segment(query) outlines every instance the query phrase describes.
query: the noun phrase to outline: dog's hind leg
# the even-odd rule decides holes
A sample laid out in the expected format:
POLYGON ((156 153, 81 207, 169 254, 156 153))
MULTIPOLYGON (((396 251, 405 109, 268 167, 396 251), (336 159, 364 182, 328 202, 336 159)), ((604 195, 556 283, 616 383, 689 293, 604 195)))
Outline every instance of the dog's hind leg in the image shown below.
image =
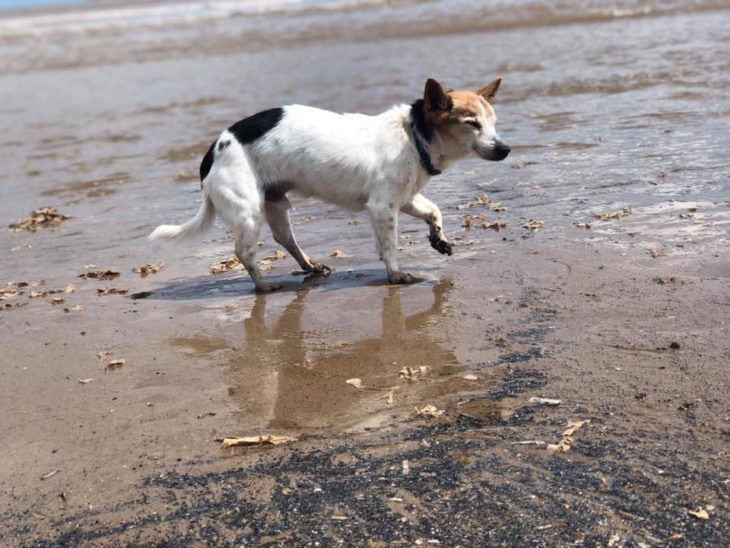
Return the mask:
POLYGON ((304 271, 319 274, 333 271, 330 267, 324 264, 313 261, 299 246, 294 236, 289 216, 290 202, 284 195, 275 199, 267 199, 265 202, 265 211, 267 220, 271 228, 274 240, 285 248, 297 262, 304 271))
POLYGON ((254 190, 247 193, 245 187, 239 186, 236 191, 224 182, 216 182, 219 184, 213 184, 210 189, 212 199, 220 216, 230 228, 234 238, 234 251, 236 256, 246 269, 253 281, 258 292, 268 292, 281 288, 264 282, 260 269, 255 259, 263 217, 263 210, 261 206, 262 196, 254 190))
POLYGON ((234 247, 235 255, 244 266, 254 283, 258 292, 269 292, 282 287, 265 283, 258 265, 255 259, 261 227, 264 215, 264 194, 258 181, 257 176, 244 150, 233 138, 224 133, 219 141, 212 168, 204 183, 204 191, 215 206, 215 211, 231 230, 235 241, 234 247))
POLYGON ((442 221, 442 215, 438 207, 432 202, 420 194, 416 194, 409 203, 401 207, 401 211, 407 214, 425 221, 430 226, 429 239, 432 247, 442 254, 451 255, 453 252, 452 245, 443 234, 442 221))
POLYGON ((256 290, 263 293, 270 292, 277 289, 281 289, 281 285, 275 285, 264 282, 260 269, 255 259, 261 225, 260 220, 255 218, 249 218, 246 223, 237 224, 233 229, 235 244, 234 250, 236 256, 243 265, 254 282, 256 290))

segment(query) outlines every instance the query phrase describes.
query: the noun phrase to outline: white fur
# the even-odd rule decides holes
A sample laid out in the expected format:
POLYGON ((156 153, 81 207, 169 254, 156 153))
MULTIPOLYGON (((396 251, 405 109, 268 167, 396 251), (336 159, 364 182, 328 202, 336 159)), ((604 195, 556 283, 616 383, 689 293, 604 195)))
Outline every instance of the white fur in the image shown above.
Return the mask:
POLYGON ((353 210, 362 210, 373 195, 382 193, 403 203, 414 194, 413 189, 422 187, 429 177, 420 172, 418 155, 410 142, 407 122, 409 106, 395 107, 375 117, 358 114, 338 114, 307 106, 293 105, 285 108, 285 114, 278 126, 249 147, 249 154, 256 171, 263 183, 285 181, 294 183, 296 191, 303 195, 314 196, 334 204, 353 210))
MULTIPOLYGON (((306 196, 313 196, 351 210, 367 210, 373 224, 378 249, 392 283, 410 283, 416 279, 399 271, 396 258, 397 238, 397 215, 399 210, 427 221, 431 227, 431 243, 442 253, 451 252, 451 246, 443 235, 439 208, 419 193, 430 178, 422 166, 410 129, 410 106, 396 106, 377 116, 358 114, 339 114, 307 106, 292 105, 284 107, 283 117, 275 127, 251 144, 241 145, 229 131, 223 131, 216 143, 231 141, 230 145, 219 151, 216 145, 212 168, 203 182, 203 204, 195 217, 181 226, 162 225, 153 231, 149 238, 173 238, 193 235, 209 227, 216 213, 232 229, 235 240, 235 252, 250 274, 259 291, 268 291, 273 287, 264 283, 254 258, 263 218, 270 223, 274 237, 306 271, 323 272, 329 268, 314 262, 299 248, 291 229, 288 212, 290 205, 284 194, 289 189, 306 196), (282 189, 282 199, 265 200, 266 190, 282 189)), ((441 169, 472 150, 458 146, 443 146, 438 135, 430 145, 431 155, 441 169)))
POLYGON ((162 225, 156 228, 149 236, 150 239, 172 239, 180 237, 190 237, 201 233, 210 228, 215 218, 215 212, 210 202, 206 197, 203 201, 200 208, 194 217, 182 225, 162 225))

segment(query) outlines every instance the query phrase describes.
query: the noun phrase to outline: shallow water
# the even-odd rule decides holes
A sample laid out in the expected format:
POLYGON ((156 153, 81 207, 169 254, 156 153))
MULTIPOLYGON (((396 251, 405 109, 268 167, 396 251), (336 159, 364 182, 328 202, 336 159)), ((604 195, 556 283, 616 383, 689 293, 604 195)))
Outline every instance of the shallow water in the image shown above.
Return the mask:
MULTIPOLYGON (((11 17, 0 21, 0 49, 5 69, 0 84, 4 100, 0 110, 4 166, 0 179, 3 195, 0 217, 5 224, 44 204, 53 205, 75 218, 56 233, 25 234, 2 231, 4 277, 64 281, 84 263, 124 264, 166 258, 165 279, 185 279, 205 273, 210 263, 231 254, 222 226, 215 227, 214 243, 166 247, 149 245, 143 237, 160 222, 182 221, 194 213, 200 200, 197 166, 209 142, 229 123, 266 107, 296 102, 342 111, 374 112, 417 97, 427 76, 436 76, 449 86, 474 89, 499 74, 505 78, 496 106, 500 133, 515 152, 502 164, 467 159, 433 181, 425 192, 444 209, 446 233, 467 243, 477 239, 494 252, 514 239, 534 236, 520 227, 530 218, 545 222, 540 238, 567 242, 592 239, 631 245, 625 234, 642 234, 638 245, 672 251, 728 235, 730 137, 726 126, 730 107, 730 11, 712 2, 640 4, 626 3, 609 9, 600 1, 579 4, 489 3, 399 2, 392 7, 361 2, 341 9, 333 3, 278 4, 255 16, 256 3, 233 3, 212 6, 159 4, 11 17), (462 229, 463 215, 481 212, 508 225, 498 233, 462 229), (484 192, 508 208, 505 212, 459 209, 484 192), (627 208, 633 213, 621 222, 596 222, 594 213, 627 208), (159 19, 194 9, 208 12, 158 27, 159 19), (693 218, 679 218, 690 207, 698 208, 693 218), (575 223, 592 223, 591 230, 577 229, 575 223)), ((351 256, 345 268, 378 268, 366 219, 311 201, 298 201, 294 217, 301 243, 313 256, 322 258, 338 247, 351 256)), ((405 249, 403 260, 412 269, 440 268, 444 258, 409 254, 405 249)), ((423 237, 421 223, 403 218, 404 247, 423 237)), ((464 257, 474 253, 468 245, 458 251, 464 257)), ((284 276, 289 265, 274 272, 284 276)), ((164 295, 181 295, 172 288, 164 295)))

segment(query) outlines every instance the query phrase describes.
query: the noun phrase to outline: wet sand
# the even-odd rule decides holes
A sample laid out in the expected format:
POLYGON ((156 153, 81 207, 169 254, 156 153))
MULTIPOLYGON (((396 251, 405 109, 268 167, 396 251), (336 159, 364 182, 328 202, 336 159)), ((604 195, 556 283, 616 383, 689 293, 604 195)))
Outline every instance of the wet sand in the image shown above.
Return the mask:
MULTIPOLYGON (((55 31, 50 36, 69 50, 134 34, 117 50, 94 50, 67 66, 47 55, 49 43, 4 35, 2 49, 21 52, 0 80, 4 159, 0 219, 5 227, 39 206, 52 205, 71 217, 54 230, 0 232, 0 281, 46 280, 0 302, 24 306, 0 310, 0 440, 0 545, 264 544, 297 543, 492 545, 725 545, 728 537, 730 405, 728 401, 730 266, 728 262, 727 78, 728 12, 709 5, 675 11, 522 25, 459 27, 463 18, 393 38, 383 21, 409 16, 433 23, 442 4, 405 3, 405 7, 255 17, 287 18, 301 41, 245 44, 222 40, 231 50, 212 49, 210 38, 235 31, 236 18, 206 20, 173 28, 116 29, 111 35, 55 31), (338 269, 326 278, 302 279, 290 258, 272 260, 268 274, 285 289, 259 297, 243 272, 210 275, 209 266, 230 256, 233 248, 221 225, 204 241, 157 247, 143 238, 155 225, 187 219, 198 208, 198 160, 221 127, 260 108, 297 101, 339 110, 374 112, 415 97, 427 75, 439 75, 449 86, 475 86, 499 73, 506 79, 497 105, 500 133, 515 151, 503 164, 466 160, 431 183, 426 192, 444 211, 446 233, 457 245, 451 259, 435 254, 420 223, 402 218, 400 262, 427 281, 412 287, 387 287, 366 218, 308 200, 296 200, 295 230, 306 252, 338 269), (217 438, 265 433, 293 436, 297 441, 275 447, 221 449, 217 438), (378 43, 333 33, 302 40, 331 21, 358 22, 358 30, 380 28, 378 43), (583 421, 568 452, 552 452, 570 421, 583 421), (450 64, 449 51, 463 51, 479 65, 474 75, 450 64), (208 43, 194 56, 174 49, 191 36, 208 43), (101 281, 78 278, 85 271, 118 270, 119 278, 101 281), (132 269, 159 260, 163 270, 143 278, 132 269), (30 292, 62 288, 73 282, 76 291, 29 298, 30 292), (595 213, 625 210, 626 217, 600 222, 595 213), (429 419, 415 413, 430 404, 445 413, 429 419), (500 231, 480 228, 480 217, 507 225, 500 231), (127 288, 127 294, 98 296, 98 288, 127 288), (531 397, 560 399, 559 407, 531 403, 531 397), (423 52, 444 51, 423 68, 423 52), (127 46, 156 43, 157 54, 127 46), (531 219, 545 223, 538 231, 522 227, 531 219), (114 359, 127 360, 120 368, 105 367, 114 359)), ((276 251, 266 233, 260 258, 276 251)))

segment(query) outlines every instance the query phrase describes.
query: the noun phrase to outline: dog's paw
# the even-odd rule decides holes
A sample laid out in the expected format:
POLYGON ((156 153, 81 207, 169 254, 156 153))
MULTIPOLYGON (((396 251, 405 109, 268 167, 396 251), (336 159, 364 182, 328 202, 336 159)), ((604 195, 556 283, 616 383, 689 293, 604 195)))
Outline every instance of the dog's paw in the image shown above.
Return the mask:
POLYGON ((410 274, 397 271, 391 272, 388 276, 389 283, 394 284, 412 284, 417 283, 424 280, 423 279, 410 274))
POLYGON ((327 275, 333 272, 335 270, 326 264, 314 262, 312 260, 311 265, 311 269, 310 274, 323 275, 327 275))
POLYGON ((444 254, 450 256, 453 254, 453 247, 451 243, 444 239, 442 239, 435 235, 429 237, 430 245, 441 254, 444 254))

